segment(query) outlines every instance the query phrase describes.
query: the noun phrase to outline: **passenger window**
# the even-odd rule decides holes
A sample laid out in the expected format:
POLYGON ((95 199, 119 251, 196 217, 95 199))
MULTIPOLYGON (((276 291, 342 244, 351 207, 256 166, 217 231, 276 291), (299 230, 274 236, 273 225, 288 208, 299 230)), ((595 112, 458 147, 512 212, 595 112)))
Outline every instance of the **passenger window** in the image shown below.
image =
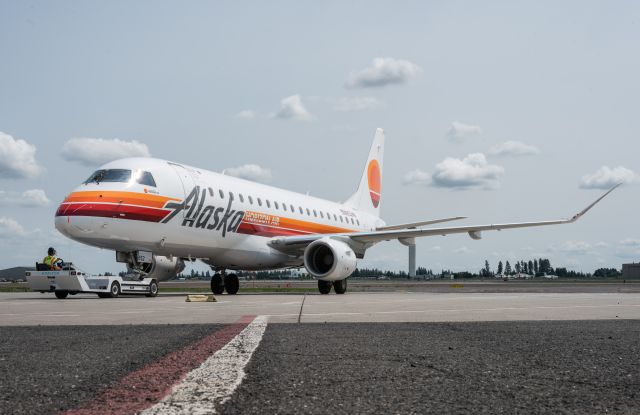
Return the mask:
POLYGON ((101 182, 121 182, 125 183, 131 181, 131 170, 121 169, 101 169, 93 173, 83 184, 88 184, 94 182, 98 184, 101 182))
POLYGON ((282 206, 284 211, 287 211, 287 207, 285 203, 283 203, 282 206))
POLYGON ((244 199, 242 194, 239 194, 239 198, 242 203, 244 203, 244 199))
POLYGON ((341 216, 339 216, 340 220, 340 222, 343 222, 343 217, 341 216))
POLYGON ((277 201, 274 201, 274 205, 276 209, 279 209, 279 205, 277 201))
POLYGON ((258 205, 261 206, 262 206, 262 202, 260 198, 257 198, 258 205))
POLYGON ((291 212, 295 212, 295 209, 293 205, 290 205, 291 212))
POLYGON ((320 217, 324 219, 324 215, 322 211, 319 211, 320 215, 320 217))
POLYGON ((267 207, 271 208, 269 207, 271 207, 270 202, 268 199, 266 201, 265 199, 267 207))
POLYGON ((224 198, 224 193, 220 188, 219 193, 220 196, 223 200, 224 198))
POLYGON ((316 210, 314 209, 313 211, 314 217, 317 217, 318 216, 316 210))
POLYGON ((350 220, 353 225, 355 225, 354 219, 352 217, 350 220))
POLYGON ((337 223, 338 219, 336 214, 333 214, 334 219, 337 223))
POLYGON ((234 199, 234 196, 232 192, 229 192, 229 195, 232 200, 234 199))
POLYGON ((300 205, 299 208, 300 214, 304 214, 303 209, 300 205))
POLYGON ((356 219, 357 225, 360 226, 360 223, 358 219, 356 219))
POLYGON ((250 204, 253 204, 253 200, 252 196, 249 195, 248 198, 250 204))
POLYGON ((306 208, 306 212, 309 217, 311 214, 309 208, 306 208))
POLYGON ((135 176, 136 180, 139 184, 153 187, 157 187, 155 181, 153 177, 150 172, 144 171, 136 171, 135 176))

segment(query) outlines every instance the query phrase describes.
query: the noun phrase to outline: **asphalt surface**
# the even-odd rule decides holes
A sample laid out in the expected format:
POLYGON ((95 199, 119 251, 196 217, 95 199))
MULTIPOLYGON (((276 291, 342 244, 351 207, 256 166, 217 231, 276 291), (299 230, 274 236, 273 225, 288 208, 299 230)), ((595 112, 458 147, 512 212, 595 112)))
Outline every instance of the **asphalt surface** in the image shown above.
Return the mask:
POLYGON ((219 409, 220 413, 237 414, 292 413, 325 413, 340 414, 363 413, 456 413, 559 414, 640 413, 640 320, 619 321, 419 323, 270 324, 247 369, 247 376, 230 400, 219 409))
POLYGON ((78 406, 95 396, 98 392, 114 383, 128 373, 174 350, 185 346, 220 328, 220 325, 147 325, 141 326, 64 326, 0 327, 0 414, 49 414, 78 406))

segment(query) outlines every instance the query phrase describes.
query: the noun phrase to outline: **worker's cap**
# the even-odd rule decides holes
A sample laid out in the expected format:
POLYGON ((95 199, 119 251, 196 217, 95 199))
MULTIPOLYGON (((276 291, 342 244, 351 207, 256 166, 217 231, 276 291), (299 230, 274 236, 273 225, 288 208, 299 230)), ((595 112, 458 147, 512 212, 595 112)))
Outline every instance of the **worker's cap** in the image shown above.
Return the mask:
POLYGON ((56 250, 52 247, 49 247, 48 250, 48 255, 54 255, 56 254, 56 250))

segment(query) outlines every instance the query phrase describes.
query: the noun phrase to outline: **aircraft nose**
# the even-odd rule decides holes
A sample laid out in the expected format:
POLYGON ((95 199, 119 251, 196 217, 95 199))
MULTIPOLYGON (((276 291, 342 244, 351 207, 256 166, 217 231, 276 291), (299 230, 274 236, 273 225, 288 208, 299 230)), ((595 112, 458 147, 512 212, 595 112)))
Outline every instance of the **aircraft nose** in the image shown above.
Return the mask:
POLYGON ((72 211, 69 210, 74 208, 68 204, 63 202, 57 209, 55 217, 55 225, 56 229, 66 236, 77 240, 87 236, 87 235, 95 233, 96 223, 95 218, 90 216, 74 216, 72 211))

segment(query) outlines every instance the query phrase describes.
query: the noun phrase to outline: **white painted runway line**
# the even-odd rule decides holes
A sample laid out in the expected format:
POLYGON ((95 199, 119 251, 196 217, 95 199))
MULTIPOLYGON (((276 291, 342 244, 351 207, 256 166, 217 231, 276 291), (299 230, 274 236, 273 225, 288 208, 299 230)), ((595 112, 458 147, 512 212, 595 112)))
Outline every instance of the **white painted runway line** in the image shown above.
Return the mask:
POLYGON ((227 401, 245 377, 245 367, 260 343, 266 328, 267 322, 265 317, 259 315, 245 329, 226 345, 211 356, 198 368, 188 373, 184 380, 174 387, 171 394, 155 405, 141 413, 146 415, 181 414, 210 414, 215 413, 215 407, 227 401))

